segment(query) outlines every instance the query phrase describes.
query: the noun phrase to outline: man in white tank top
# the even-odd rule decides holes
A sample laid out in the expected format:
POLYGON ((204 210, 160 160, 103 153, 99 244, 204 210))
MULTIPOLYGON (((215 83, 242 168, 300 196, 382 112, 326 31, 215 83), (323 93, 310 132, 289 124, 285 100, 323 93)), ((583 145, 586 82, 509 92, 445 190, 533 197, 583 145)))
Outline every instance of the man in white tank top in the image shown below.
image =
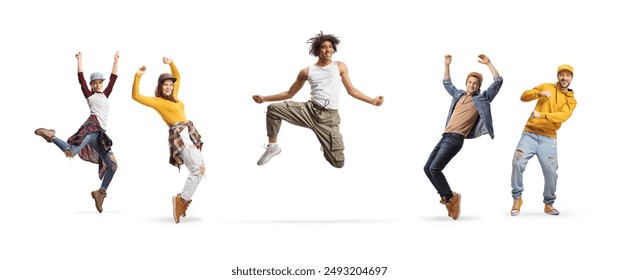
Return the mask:
POLYGON ((381 106, 384 100, 383 95, 372 98, 367 96, 353 86, 348 74, 347 66, 343 62, 331 60, 333 55, 337 50, 337 46, 340 42, 339 38, 331 34, 326 35, 321 32, 307 41, 310 45, 309 53, 319 59, 316 63, 302 69, 298 74, 297 78, 289 90, 277 94, 264 96, 258 95, 252 96, 256 103, 290 100, 304 85, 307 80, 311 87, 310 100, 306 102, 287 101, 270 104, 267 108, 267 135, 270 143, 265 147, 266 150, 257 162, 258 166, 266 163, 274 156, 280 153, 281 149, 277 144, 277 136, 279 132, 282 120, 298 126, 309 128, 315 133, 320 142, 325 159, 334 167, 339 168, 344 167, 344 144, 339 129, 340 118, 337 110, 339 105, 340 91, 342 83, 348 94, 360 100, 376 106, 381 106))

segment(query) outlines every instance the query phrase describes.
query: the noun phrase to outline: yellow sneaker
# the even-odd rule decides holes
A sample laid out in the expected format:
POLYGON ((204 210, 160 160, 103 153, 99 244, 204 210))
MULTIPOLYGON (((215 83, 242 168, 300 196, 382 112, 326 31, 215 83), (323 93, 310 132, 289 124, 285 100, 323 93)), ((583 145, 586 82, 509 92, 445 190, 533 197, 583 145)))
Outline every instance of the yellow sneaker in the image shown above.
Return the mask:
POLYGON ((522 197, 517 200, 514 200, 513 205, 510 212, 511 216, 515 216, 519 215, 521 206, 523 202, 522 197))
POLYGON ((546 213, 550 215, 558 215, 561 213, 558 210, 553 207, 553 204, 545 204, 544 211, 546 213))

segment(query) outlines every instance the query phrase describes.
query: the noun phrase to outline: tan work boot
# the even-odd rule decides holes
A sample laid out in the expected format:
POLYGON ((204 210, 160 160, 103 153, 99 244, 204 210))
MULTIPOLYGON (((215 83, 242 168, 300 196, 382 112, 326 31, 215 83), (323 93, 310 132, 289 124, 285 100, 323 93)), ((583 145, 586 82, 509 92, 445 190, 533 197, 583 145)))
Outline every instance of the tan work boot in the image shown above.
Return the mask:
POLYGON ((550 215, 558 215, 561 213, 558 210, 553 207, 553 204, 545 204, 544 211, 546 213, 550 215))
POLYGON ((51 129, 50 129, 39 128, 34 131, 35 135, 40 136, 45 139, 48 143, 51 143, 53 138, 54 136, 55 138, 55 130, 51 129))
MULTIPOLYGON (((187 200, 189 201, 186 201, 185 211, 183 211, 181 215, 182 217, 186 217, 186 211, 190 204, 191 204, 192 200, 187 200)), ((180 192, 178 195, 177 193, 177 196, 181 196, 180 192)))
POLYGON ((99 213, 102 213, 103 209, 102 206, 104 199, 106 196, 106 192, 104 191, 98 190, 94 190, 96 191, 92 191, 91 194, 92 198, 95 200, 95 206, 99 213))
POLYGON ((174 195, 172 199, 173 203, 173 213, 174 219, 177 224, 180 222, 180 218, 186 211, 188 204, 188 202, 183 199, 180 195, 176 195, 175 197, 174 195))
POLYGON ((523 202, 522 198, 521 196, 518 200, 514 200, 513 203, 513 205, 510 212, 511 216, 515 216, 519 215, 521 206, 523 202))
POLYGON ((450 218, 451 216, 453 220, 457 220, 459 218, 460 212, 461 196, 459 193, 453 192, 453 197, 445 204, 448 208, 450 213, 450 218))
POLYGON ((441 200, 439 202, 444 205, 446 206, 448 212, 448 216, 452 217, 451 216, 451 210, 449 206, 448 207, 447 202, 445 198, 446 197, 441 197, 441 200))

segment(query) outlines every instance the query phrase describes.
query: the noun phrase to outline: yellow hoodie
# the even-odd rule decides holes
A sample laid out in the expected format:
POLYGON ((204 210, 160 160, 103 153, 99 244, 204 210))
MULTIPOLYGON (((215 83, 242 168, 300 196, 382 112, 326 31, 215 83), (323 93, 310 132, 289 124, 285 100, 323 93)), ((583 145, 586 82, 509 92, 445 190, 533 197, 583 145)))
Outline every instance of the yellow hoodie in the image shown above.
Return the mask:
POLYGON ((558 88, 556 84, 546 83, 538 86, 530 90, 526 90, 521 97, 521 101, 528 102, 536 99, 538 100, 534 110, 540 112, 540 118, 529 118, 525 126, 524 130, 533 133, 550 137, 556 138, 558 130, 563 122, 567 121, 571 116, 574 109, 576 108, 577 102, 574 97, 574 92, 570 89, 563 91, 558 88), (544 91, 552 92, 550 97, 546 97, 539 95, 544 91))

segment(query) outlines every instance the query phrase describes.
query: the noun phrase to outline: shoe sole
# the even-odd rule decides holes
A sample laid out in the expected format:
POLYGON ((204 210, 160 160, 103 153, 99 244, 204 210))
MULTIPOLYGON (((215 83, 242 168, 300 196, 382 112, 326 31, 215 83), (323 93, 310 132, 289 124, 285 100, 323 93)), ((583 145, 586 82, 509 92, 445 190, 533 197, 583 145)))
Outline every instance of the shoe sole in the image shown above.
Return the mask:
POLYGON ((519 212, 510 212, 511 216, 518 216, 519 214, 519 212))
POLYGON ((179 224, 178 223, 180 222, 180 218, 177 219, 176 216, 176 196, 174 196, 172 197, 173 205, 173 217, 175 221, 175 223, 179 224))
POLYGON ((259 160, 256 164, 260 166, 265 164, 269 162, 272 158, 280 153, 281 153, 281 148, 277 150, 278 151, 274 153, 271 157, 267 159, 262 163, 261 164, 259 160))

